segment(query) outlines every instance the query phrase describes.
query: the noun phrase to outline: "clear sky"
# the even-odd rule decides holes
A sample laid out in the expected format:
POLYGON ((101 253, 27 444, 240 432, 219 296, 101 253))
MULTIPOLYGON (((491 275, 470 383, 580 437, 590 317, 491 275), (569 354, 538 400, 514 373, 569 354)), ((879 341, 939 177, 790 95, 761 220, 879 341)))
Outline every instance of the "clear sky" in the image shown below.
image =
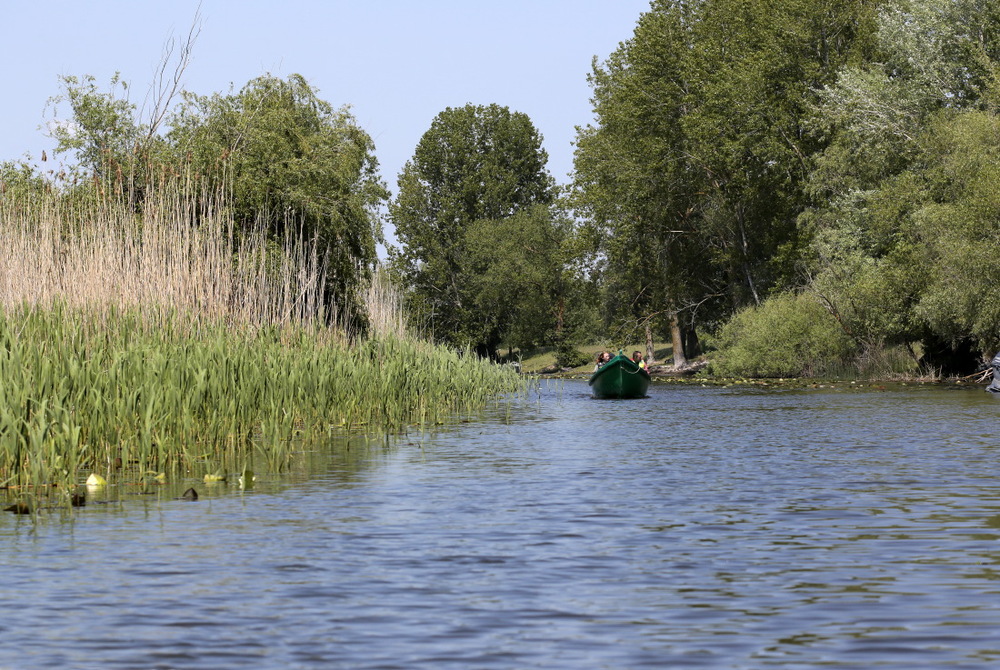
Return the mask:
POLYGON ((447 107, 496 103, 527 114, 543 136, 551 174, 562 184, 571 170, 575 127, 592 121, 588 75, 594 55, 603 60, 623 41, 630 38, 640 14, 650 7, 647 0, 173 0, 0 0, 0 47, 5 63, 0 70, 0 86, 5 102, 0 108, 0 161, 29 157, 34 161, 51 143, 40 128, 46 120, 46 100, 59 92, 58 75, 94 75, 103 87, 117 70, 132 86, 131 101, 141 105, 169 39, 184 40, 198 13, 200 32, 182 85, 199 95, 238 89, 255 76, 301 74, 334 106, 350 104, 360 126, 373 137, 383 177, 395 193, 396 178, 435 116, 447 107))

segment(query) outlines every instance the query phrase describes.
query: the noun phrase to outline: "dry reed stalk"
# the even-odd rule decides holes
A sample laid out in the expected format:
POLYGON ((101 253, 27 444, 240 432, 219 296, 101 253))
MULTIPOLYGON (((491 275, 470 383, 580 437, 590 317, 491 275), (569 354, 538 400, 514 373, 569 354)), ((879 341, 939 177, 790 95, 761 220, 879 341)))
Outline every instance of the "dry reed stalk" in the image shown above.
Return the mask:
POLYGON ((192 198, 181 191, 160 191, 147 202, 139 216, 125 206, 109 205, 71 208, 57 197, 37 199, 29 203, 0 202, 0 304, 7 307, 30 305, 48 309, 58 304, 99 314, 113 308, 124 310, 139 308, 145 313, 163 309, 194 318, 234 326, 261 327, 330 322, 324 308, 325 268, 313 245, 304 240, 288 237, 281 246, 269 241, 261 229, 238 235, 232 220, 214 198, 192 198))
MULTIPOLYGON (((190 188, 183 186, 151 189, 140 214, 131 202, 74 202, 58 195, 38 196, 22 201, 0 198, 0 306, 11 308, 27 305, 45 309, 58 305, 100 316, 112 309, 123 311, 139 309, 147 322, 161 312, 169 312, 195 323, 223 323, 230 327, 250 328, 335 324, 337 311, 325 300, 326 280, 325 260, 307 239, 288 237, 279 245, 267 237, 262 224, 248 231, 238 231, 221 197, 193 196, 190 188)), ((373 334, 405 338, 412 335, 407 325, 402 294, 381 269, 363 290, 373 334)))
POLYGON ((371 283, 367 289, 365 303, 368 307, 370 324, 373 332, 378 335, 389 335, 405 340, 409 334, 405 314, 402 294, 399 288, 391 282, 387 272, 380 267, 376 272, 371 283))

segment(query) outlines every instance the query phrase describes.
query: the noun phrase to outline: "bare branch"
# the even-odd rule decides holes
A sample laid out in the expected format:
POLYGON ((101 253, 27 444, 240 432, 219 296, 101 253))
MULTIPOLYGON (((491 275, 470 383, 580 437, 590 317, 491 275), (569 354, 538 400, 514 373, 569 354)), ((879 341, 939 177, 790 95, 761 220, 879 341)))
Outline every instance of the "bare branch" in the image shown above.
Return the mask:
POLYGON ((147 100, 152 96, 153 102, 150 114, 149 128, 145 139, 147 143, 156 133, 167 113, 173 100, 180 91, 183 75, 190 63, 194 45, 201 31, 200 3, 199 3, 186 38, 181 44, 172 73, 168 78, 167 73, 174 55, 176 41, 173 37, 165 44, 163 54, 148 95, 147 100))

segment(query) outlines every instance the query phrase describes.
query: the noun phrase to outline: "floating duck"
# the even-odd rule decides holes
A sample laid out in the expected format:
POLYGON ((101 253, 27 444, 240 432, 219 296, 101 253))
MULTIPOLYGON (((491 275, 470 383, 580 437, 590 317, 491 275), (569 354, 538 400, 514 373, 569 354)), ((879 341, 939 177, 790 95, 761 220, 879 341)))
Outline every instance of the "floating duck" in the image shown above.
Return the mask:
POLYGON ((239 484, 241 488, 245 489, 249 489, 253 488, 253 485, 256 480, 256 477, 252 471, 248 470, 244 470, 244 472, 240 475, 239 480, 239 484))

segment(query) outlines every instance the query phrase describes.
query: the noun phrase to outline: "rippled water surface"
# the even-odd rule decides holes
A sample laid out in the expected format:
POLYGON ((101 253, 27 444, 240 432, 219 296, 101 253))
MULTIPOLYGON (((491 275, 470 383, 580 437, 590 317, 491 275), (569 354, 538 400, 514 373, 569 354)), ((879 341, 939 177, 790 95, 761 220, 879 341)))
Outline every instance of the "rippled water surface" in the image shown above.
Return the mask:
POLYGON ((77 509, 71 521, 55 511, 37 520, 5 513, 0 518, 0 669, 13 668, 910 668, 986 668, 1000 666, 1000 488, 997 441, 1000 401, 976 388, 893 387, 885 391, 838 388, 779 390, 653 385, 648 398, 635 401, 592 401, 585 383, 567 382, 432 434, 411 434, 387 445, 352 444, 350 452, 310 455, 307 469, 260 480, 254 491, 198 483, 198 502, 140 495, 77 509))

